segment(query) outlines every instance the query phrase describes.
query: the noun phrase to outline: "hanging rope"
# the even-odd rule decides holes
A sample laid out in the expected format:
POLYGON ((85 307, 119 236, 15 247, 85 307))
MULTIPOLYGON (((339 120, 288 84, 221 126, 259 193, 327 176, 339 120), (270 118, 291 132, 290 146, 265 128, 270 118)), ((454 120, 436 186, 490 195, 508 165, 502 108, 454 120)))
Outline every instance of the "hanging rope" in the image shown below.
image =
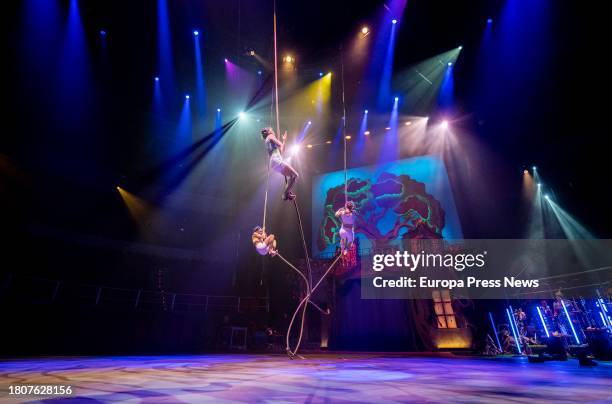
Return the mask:
MULTIPOLYGON (((278 257, 301 276, 305 283, 306 287, 306 294, 296 309, 293 315, 288 328, 286 338, 286 351, 291 358, 302 357, 297 354, 301 343, 305 324, 306 312, 309 303, 317 309, 323 314, 330 315, 329 309, 325 311, 309 299, 314 291, 331 270, 340 258, 340 255, 335 259, 319 280, 314 288, 312 288, 312 270, 299 207, 296 199, 293 199, 294 206, 298 220, 300 235, 308 272, 307 276, 301 271, 293 265, 281 255, 277 254, 278 257), (302 311, 300 329, 297 343, 293 351, 290 346, 290 337, 292 328, 300 308, 302 311)), ((276 108, 276 132, 280 135, 280 127, 278 89, 278 58, 277 35, 276 1, 274 1, 273 25, 274 29, 274 90, 270 110, 270 121, 272 121, 272 103, 276 108)), ((262 226, 265 233, 266 227, 267 209, 269 190, 271 159, 268 162, 262 226)), ((345 132, 346 110, 344 110, 343 124, 344 142, 345 191, 346 196, 347 185, 346 174, 346 136, 345 132)), ((343 87, 343 105, 344 103, 344 80, 342 77, 343 87)))
POLYGON ((342 45, 340 45, 340 51, 341 73, 342 96, 343 112, 343 121, 342 125, 343 128, 342 133, 344 141, 344 148, 343 152, 344 156, 344 182, 345 206, 348 201, 348 189, 347 166, 347 149, 346 126, 346 113, 345 92, 344 71, 343 56, 343 52, 342 45))

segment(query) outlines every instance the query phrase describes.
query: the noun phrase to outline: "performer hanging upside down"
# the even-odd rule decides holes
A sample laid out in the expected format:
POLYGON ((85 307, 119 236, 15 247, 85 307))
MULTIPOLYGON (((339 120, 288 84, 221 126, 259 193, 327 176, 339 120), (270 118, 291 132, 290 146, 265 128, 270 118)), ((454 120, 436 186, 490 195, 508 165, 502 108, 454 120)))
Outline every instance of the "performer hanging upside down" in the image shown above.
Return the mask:
POLYGON ((269 254, 274 257, 277 253, 275 234, 267 235, 264 230, 260 226, 256 226, 253 231, 252 237, 252 241, 257 251, 261 255, 265 255, 269 254))
POLYGON ((354 203, 351 201, 347 201, 344 207, 340 208, 335 214, 335 216, 341 218, 342 224, 339 234, 341 239, 340 241, 341 251, 343 255, 346 255, 349 249, 351 248, 354 241, 354 226, 355 220, 354 203))
POLYGON ((285 144, 287 137, 287 132, 285 131, 282 137, 282 142, 278 140, 272 128, 268 127, 262 129, 261 133, 263 138, 265 141, 265 146, 269 156, 271 169, 281 174, 285 177, 285 188, 282 197, 283 200, 292 200, 297 196, 292 192, 295 182, 299 176, 297 172, 288 162, 284 161, 282 155, 284 151, 285 144))

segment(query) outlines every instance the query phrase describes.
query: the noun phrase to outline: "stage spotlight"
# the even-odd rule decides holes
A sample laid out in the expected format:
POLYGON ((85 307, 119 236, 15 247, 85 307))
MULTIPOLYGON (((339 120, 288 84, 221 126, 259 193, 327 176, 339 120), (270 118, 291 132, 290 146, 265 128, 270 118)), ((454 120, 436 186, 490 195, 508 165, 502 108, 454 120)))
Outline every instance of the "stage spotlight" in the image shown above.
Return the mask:
POLYGON ((441 123, 441 128, 443 129, 447 129, 449 125, 448 121, 447 120, 443 120, 441 123))
POLYGON ((396 103, 399 99, 400 98, 396 96, 394 99, 394 100, 396 103))
POLYGON ((327 140, 326 143, 326 144, 330 144, 333 142, 331 140, 327 140))
POLYGON ((300 150, 300 146, 299 144, 295 144, 290 148, 289 152, 291 156, 294 156, 298 154, 300 150))
POLYGON ((367 109, 363 112, 366 114, 368 114, 368 110, 367 109))
POLYGON ((295 59, 290 55, 286 55, 283 59, 283 61, 287 63, 291 63, 295 61, 295 59))
POLYGON ((493 21, 492 18, 488 18, 487 20, 487 24, 492 24, 493 21))
POLYGON ((154 79, 157 83, 159 81, 159 77, 157 76, 155 76, 154 79))
POLYGON ((258 70, 257 74, 260 75, 262 75, 262 71, 260 70, 258 70))
POLYGON ((240 112, 238 115, 238 118, 241 119, 242 119, 246 116, 244 112, 240 112))
POLYGON ((396 24, 397 22, 396 18, 395 20, 394 18, 391 22, 393 23, 391 24, 396 24))
POLYGON ((538 169, 536 168, 538 167, 534 166, 532 168, 534 171, 538 169))
POLYGON ((185 99, 188 100, 190 99, 190 95, 186 94, 188 95, 185 95, 185 99))
POLYGON ((526 169, 522 172, 526 175, 529 173, 527 169, 526 169))
POLYGON ((550 199, 548 194, 545 194, 544 197, 545 199, 549 200, 550 199))
POLYGON ((369 32, 369 28, 366 26, 364 26, 361 28, 361 32, 363 35, 367 35, 369 32))
POLYGON ((217 112, 221 112, 221 109, 219 108, 217 108, 217 112))
POLYGON ((312 144, 309 144, 308 143, 307 148, 311 149, 313 146, 312 144))
POLYGON ((542 184, 541 183, 537 183, 537 186, 540 187, 541 187, 542 184))
POLYGON ((346 140, 350 140, 351 139, 351 135, 346 135, 345 138, 346 140))
POLYGON ((389 130, 392 128, 390 127, 385 127, 385 130, 389 130))
POLYGON ((194 30, 193 33, 193 35, 197 37, 198 35, 199 37, 199 31, 198 30, 194 30))
POLYGON ((448 62, 447 66, 448 65, 450 67, 454 64, 452 62, 448 62))
POLYGON ((253 50, 252 49, 249 53, 250 56, 255 56, 255 51, 253 50))
POLYGON ((309 126, 310 125, 312 124, 312 121, 309 121, 307 122, 309 126))
POLYGON ((321 77, 325 74, 323 72, 319 72, 319 76, 321 77))
POLYGON ((405 124, 405 126, 409 126, 413 123, 410 121, 406 121, 405 124))
POLYGON ((104 37, 105 35, 106 37, 106 31, 104 30, 100 30, 100 35, 104 37))
POLYGON ((458 49, 461 50, 463 49, 463 46, 459 46, 458 49))
POLYGON ((226 58, 224 58, 224 62, 226 62, 227 64, 228 60, 227 58, 226 58))
POLYGON ((366 136, 369 136, 371 132, 368 130, 364 132, 365 137, 366 136))

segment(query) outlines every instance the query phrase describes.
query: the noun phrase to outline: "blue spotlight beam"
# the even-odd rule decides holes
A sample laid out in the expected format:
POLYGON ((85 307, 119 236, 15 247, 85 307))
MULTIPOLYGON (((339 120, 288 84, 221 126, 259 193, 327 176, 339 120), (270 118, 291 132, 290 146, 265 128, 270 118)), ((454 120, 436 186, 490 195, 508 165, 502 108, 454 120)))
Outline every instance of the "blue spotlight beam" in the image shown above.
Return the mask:
POLYGON ((574 337, 577 344, 580 344, 580 340, 579 339, 571 318, 567 309, 564 299, 561 299, 562 306, 566 315, 567 318, 574 337))
POLYGON ((541 310, 539 306, 536 306, 538 314, 547 337, 550 337, 549 331, 548 330, 543 316, 541 312, 541 310))
POLYGON ((496 327, 494 322, 493 317, 491 312, 488 313, 488 314, 496 340, 500 352, 504 352, 503 351, 498 335, 496 327))
POLYGON ((522 355, 522 351, 520 341, 518 335, 518 330, 515 329, 514 318, 512 308, 510 305, 510 309, 506 308, 506 312, 509 320, 511 329, 515 339, 519 355, 522 355))
POLYGON ((199 35, 199 31, 194 31, 194 41, 195 63, 196 78, 195 79, 196 86, 197 108, 198 116, 203 119, 206 109, 206 93, 203 69, 202 64, 202 59, 200 47, 199 35))
POLYGON ((173 59, 168 8, 167 0, 158 0, 158 63, 159 73, 163 88, 166 96, 174 94, 174 70, 172 61, 173 59))

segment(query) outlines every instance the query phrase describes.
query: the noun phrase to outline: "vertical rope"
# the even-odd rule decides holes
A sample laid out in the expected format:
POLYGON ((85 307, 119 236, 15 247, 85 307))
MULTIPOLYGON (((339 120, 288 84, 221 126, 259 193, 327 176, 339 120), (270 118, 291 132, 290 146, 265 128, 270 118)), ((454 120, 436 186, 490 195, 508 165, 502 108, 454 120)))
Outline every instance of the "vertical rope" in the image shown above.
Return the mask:
POLYGON ((345 205, 348 199, 347 170, 347 150, 346 127, 346 114, 345 93, 344 70, 343 57, 342 44, 340 47, 341 75, 342 93, 343 115, 343 127, 344 153, 344 162, 345 196, 345 205))
POLYGON ((275 86, 275 92, 276 114, 276 129, 277 135, 280 135, 279 113, 278 92, 278 63, 277 40, 277 28, 276 5, 276 0, 274 2, 274 19, 273 17, 274 25, 274 64, 275 86))

